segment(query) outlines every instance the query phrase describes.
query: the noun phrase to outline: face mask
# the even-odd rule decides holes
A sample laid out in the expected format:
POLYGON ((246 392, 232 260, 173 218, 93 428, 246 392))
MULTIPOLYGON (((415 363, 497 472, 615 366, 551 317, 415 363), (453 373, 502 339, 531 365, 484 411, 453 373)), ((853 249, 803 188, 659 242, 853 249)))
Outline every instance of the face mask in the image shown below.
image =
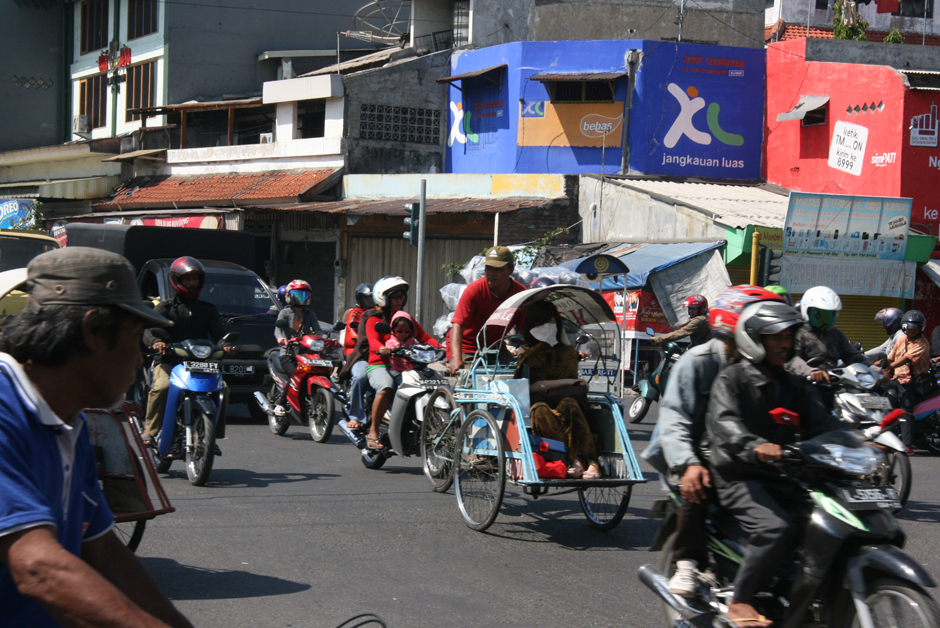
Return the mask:
POLYGON ((558 329, 557 325, 553 320, 542 325, 535 327, 530 330, 531 335, 538 340, 554 346, 558 343, 557 337, 558 329))

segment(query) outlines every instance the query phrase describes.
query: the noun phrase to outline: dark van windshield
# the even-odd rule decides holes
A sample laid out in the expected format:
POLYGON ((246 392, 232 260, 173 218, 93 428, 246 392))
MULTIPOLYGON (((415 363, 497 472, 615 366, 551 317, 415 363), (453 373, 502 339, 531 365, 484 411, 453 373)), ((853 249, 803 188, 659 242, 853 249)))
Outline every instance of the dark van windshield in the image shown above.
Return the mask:
POLYGON ((278 306, 269 291, 259 277, 251 275, 207 272, 205 287, 200 298, 213 303, 222 315, 237 315, 260 314, 278 306))
POLYGON ((25 268, 32 259, 42 253, 58 248, 56 243, 38 238, 7 236, 0 236, 0 272, 18 268, 25 268))

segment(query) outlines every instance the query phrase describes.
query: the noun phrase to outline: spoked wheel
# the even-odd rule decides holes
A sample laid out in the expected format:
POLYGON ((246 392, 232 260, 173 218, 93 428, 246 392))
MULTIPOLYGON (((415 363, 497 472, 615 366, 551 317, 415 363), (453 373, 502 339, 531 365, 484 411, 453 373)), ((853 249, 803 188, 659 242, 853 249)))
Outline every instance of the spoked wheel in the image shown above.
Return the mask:
POLYGON ((484 531, 495 521, 504 495, 506 479, 504 449, 502 434, 492 416, 486 410, 475 410, 465 418, 457 436, 454 477, 458 506, 468 526, 476 531, 484 531))
POLYGON ((641 396, 635 397, 628 410, 628 419, 630 423, 635 424, 640 423, 645 417, 649 409, 651 403, 649 399, 641 396))
MULTIPOLYGON (((146 524, 146 520, 141 519, 119 523, 115 522, 112 528, 121 542, 125 545, 133 552, 138 548, 145 530, 146 524)), ((135 455, 133 458, 137 474, 140 477, 144 487, 146 487, 146 480, 140 460, 135 455)))
POLYGON ((306 406, 308 423, 311 435, 315 442, 322 443, 329 439, 333 431, 334 421, 335 398, 330 390, 323 388, 318 388, 314 396, 307 400, 306 406))
MULTIPOLYGON (((271 412, 266 413, 270 430, 276 435, 281 436, 286 432, 289 426, 289 422, 286 416, 280 419, 277 418, 273 412, 273 407, 271 407, 271 412)), ((277 394, 277 385, 273 383, 271 389, 267 397, 269 404, 272 404, 277 394)))
MULTIPOLYGON (((891 578, 886 578, 871 582, 865 596, 875 626, 904 626, 910 628, 940 628, 940 608, 927 592, 915 585, 891 578)), ((842 607, 844 611, 839 618, 838 628, 858 628, 860 623, 850 596, 842 607)))
POLYGON ((896 513, 903 509, 909 497, 912 486, 912 473, 910 461, 906 453, 893 450, 887 453, 887 459, 890 467, 886 479, 885 485, 893 488, 898 492, 901 508, 894 511, 896 513))
POLYGON ((193 422, 192 428, 193 446, 186 454, 186 469, 189 480, 195 486, 204 486, 208 479, 214 462, 215 434, 215 425, 211 417, 198 412, 193 422))
POLYGON ((459 427, 459 423, 456 415, 457 405, 450 390, 442 388, 435 391, 429 399, 421 429, 421 451, 424 473, 435 492, 446 492, 453 482, 454 447, 459 427))
POLYGON ((618 525, 626 513, 632 493, 632 485, 622 486, 592 486, 578 489, 578 494, 580 505, 591 526, 601 530, 610 530, 618 525))

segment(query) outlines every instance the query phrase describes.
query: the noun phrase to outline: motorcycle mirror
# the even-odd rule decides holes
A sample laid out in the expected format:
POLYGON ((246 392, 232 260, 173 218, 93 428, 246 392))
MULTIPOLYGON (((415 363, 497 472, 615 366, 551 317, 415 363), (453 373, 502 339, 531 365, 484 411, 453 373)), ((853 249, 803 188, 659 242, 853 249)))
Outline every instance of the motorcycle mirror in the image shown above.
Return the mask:
POLYGON ((381 334, 391 334, 392 330, 391 326, 387 322, 381 321, 375 324, 375 330, 381 334))
POLYGON ((152 335, 158 339, 165 342, 170 342, 170 337, 168 333, 165 329, 161 328, 154 328, 150 330, 152 335))
POLYGON ((232 332, 225 334, 222 338, 220 342, 225 343, 231 344, 237 341, 240 337, 241 333, 239 332, 232 332))
POLYGON ((333 331, 340 331, 345 328, 345 324, 343 320, 339 320, 334 323, 333 328, 332 326, 333 331))
POLYGON ((579 345, 587 343, 591 340, 591 336, 585 333, 582 333, 578 335, 576 339, 576 343, 579 345))
POLYGON ((807 365, 811 367, 817 367, 821 365, 825 362, 825 358, 821 356, 816 356, 807 361, 807 365))
POLYGON ((285 329, 285 330, 290 328, 290 323, 285 319, 278 319, 275 324, 276 327, 280 329, 285 329))
POLYGON ((654 336, 655 335, 655 331, 650 327, 647 327, 645 331, 646 331, 646 334, 650 336, 654 336))
POLYGON ((800 418, 798 414, 782 407, 779 407, 769 411, 773 421, 779 425, 784 425, 798 427, 800 426, 800 418))
POLYGON ((881 421, 879 425, 880 430, 883 431, 886 429, 899 422, 902 417, 906 415, 906 412, 902 409, 894 409, 885 416, 881 421))

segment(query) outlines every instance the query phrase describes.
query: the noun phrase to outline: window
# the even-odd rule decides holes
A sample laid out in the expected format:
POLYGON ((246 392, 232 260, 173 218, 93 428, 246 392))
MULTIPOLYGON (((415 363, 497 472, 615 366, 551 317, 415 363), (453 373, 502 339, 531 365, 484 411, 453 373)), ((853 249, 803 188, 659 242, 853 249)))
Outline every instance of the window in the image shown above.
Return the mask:
POLYGON ((104 73, 81 81, 80 86, 79 114, 87 116, 88 124, 91 129, 104 127, 107 123, 107 81, 104 73))
POLYGON ((829 4, 829 0, 815 0, 815 9, 819 11, 827 11, 829 4))
POLYGON ((157 18, 157 8, 158 4, 157 0, 128 0, 128 18, 127 39, 130 40, 152 34, 158 31, 157 18))
POLYGON ((801 121, 801 127, 805 127, 825 125, 827 120, 828 103, 821 107, 806 112, 801 121))
POLYGON ((362 104, 360 110, 360 138, 431 144, 438 144, 440 140, 441 112, 437 110, 381 105, 362 104))
POLYGON ((80 54, 85 54, 108 47, 108 30, 109 0, 83 0, 81 4, 80 21, 80 54))
POLYGON ((127 67, 126 94, 126 121, 139 120, 142 116, 138 113, 130 113, 131 109, 154 106, 155 80, 155 62, 150 62, 127 67))
POLYGON ((552 85, 552 102, 614 102, 614 86, 613 81, 555 81, 552 85))
POLYGON ((916 17, 932 19, 933 7, 933 2, 926 0, 899 0, 899 11, 891 14, 894 16, 911 17, 916 17))

